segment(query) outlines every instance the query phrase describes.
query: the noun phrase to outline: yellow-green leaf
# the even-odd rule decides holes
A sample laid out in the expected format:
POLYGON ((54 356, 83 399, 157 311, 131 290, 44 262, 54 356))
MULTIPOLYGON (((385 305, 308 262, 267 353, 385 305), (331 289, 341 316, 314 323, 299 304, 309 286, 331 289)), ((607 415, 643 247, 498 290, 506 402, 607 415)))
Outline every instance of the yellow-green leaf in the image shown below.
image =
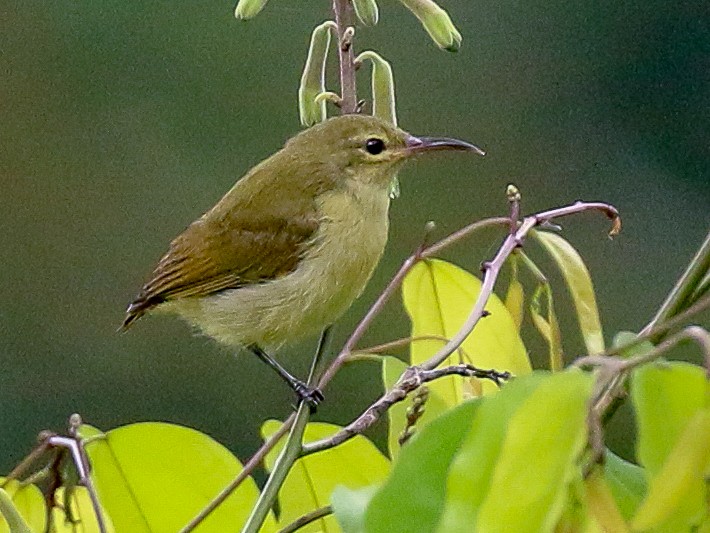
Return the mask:
MULTIPOLYGON (((480 292, 481 281, 471 274, 449 263, 439 260, 425 260, 418 263, 405 278, 402 288, 405 308, 412 320, 412 337, 433 335, 448 338, 456 334, 469 315, 480 292)), ((509 371, 518 377, 531 372, 531 365, 513 318, 499 298, 494 293, 489 299, 485 309, 491 314, 481 319, 470 336, 461 344, 462 351, 457 351, 448 358, 445 364, 470 363, 480 368, 509 371)), ((467 380, 451 376, 431 383, 429 388, 451 407, 466 398, 477 395, 481 389, 485 394, 498 390, 494 383, 475 379, 467 380)), ((421 340, 412 343, 411 364, 418 364, 430 358, 445 343, 437 340, 421 340)))
MULTIPOLYGON (((55 494, 55 505, 52 509, 52 533, 100 533, 99 523, 87 489, 81 485, 73 488, 68 495, 65 487, 60 487, 55 494), (68 514, 66 507, 67 503, 71 507, 68 514)), ((109 515, 103 509, 102 516, 106 533, 115 533, 115 529, 109 515)))
MULTIPOLYGON (((103 506, 110 516, 116 531, 136 533, 174 532, 179 530, 215 497, 242 469, 241 464, 228 450, 206 435, 185 427, 163 423, 152 422, 133 424, 109 431, 101 438, 95 438, 85 445, 92 465, 91 475, 103 506)), ((244 523, 258 496, 258 490, 252 478, 247 478, 233 494, 205 519, 198 531, 232 531, 244 523)), ((263 531, 275 531, 274 517, 269 515, 263 531)))
MULTIPOLYGON (((279 522, 283 527, 306 513, 328 504, 336 486, 343 485, 351 489, 365 487, 382 482, 387 476, 390 470, 390 463, 374 445, 366 438, 359 435, 338 446, 300 459, 294 464, 285 481, 279 494, 280 515, 279 522)), ((307 425, 304 436, 304 442, 319 440, 337 432, 341 427, 331 424, 314 422, 307 425)), ((329 516, 314 523, 300 530, 304 533, 319 531, 338 531, 335 517, 329 516)), ((261 433, 265 440, 281 426, 280 421, 268 420, 262 426, 261 433)), ((283 440, 266 457, 265 464, 270 472, 284 444, 283 440)))
POLYGON ((235 17, 244 20, 250 19, 256 16, 265 6, 268 0, 239 0, 239 1, 235 9, 235 17))
POLYGON ((314 29, 312 33, 307 58, 302 75, 298 92, 299 112, 301 123, 305 126, 310 126, 326 119, 326 99, 315 100, 319 95, 325 92, 325 72, 331 37, 331 31, 335 26, 334 22, 326 21, 314 29))
POLYGON ((432 0, 400 0, 419 20, 427 32, 438 47, 455 53, 460 47, 462 37, 460 33, 456 28, 447 12, 432 0))
POLYGON ((587 406, 593 383, 592 377, 580 371, 567 371, 550 375, 540 372, 516 380, 504 387, 500 394, 487 398, 477 412, 470 432, 450 470, 448 496, 446 510, 438 531, 449 533, 474 531, 531 533, 552 532, 568 500, 571 482, 581 477, 578 461, 586 442, 587 406))
POLYGON ((377 24, 379 17, 379 12, 376 0, 353 0, 353 5, 356 15, 362 24, 369 26, 373 26, 377 24))
POLYGON ((593 286, 589 272, 581 257, 571 244, 557 234, 541 231, 531 231, 531 235, 537 239, 556 262, 561 271, 572 296, 584 341, 589 354, 599 354, 605 351, 604 340, 593 286))
MULTIPOLYGON (((15 480, 11 480, 5 484, 4 488, 0 488, 0 533, 43 533, 46 527, 46 510, 44 499, 39 489, 33 484, 22 486, 15 480)), ((0 478, 0 483, 4 481, 4 478, 0 478)))
POLYGON ((505 304, 519 332, 523 320, 524 290, 523 286, 519 279, 518 272, 518 255, 514 254, 509 259, 511 266, 511 275, 505 299, 505 304))
POLYGON ((397 125, 393 72, 390 63, 384 59, 377 53, 373 51, 366 51, 357 56, 357 62, 370 61, 372 66, 371 85, 373 108, 373 115, 378 118, 393 125, 397 125))
POLYGON ((633 527, 638 530, 646 530, 660 525, 668 521, 676 527, 681 527, 689 531, 708 516, 708 489, 705 475, 710 464, 710 407, 697 412, 688 422, 660 471, 651 479, 648 494, 633 520, 633 527))
POLYGON ((652 527, 664 531, 687 530, 698 526, 707 514, 708 488, 705 477, 710 471, 710 387, 703 368, 688 363, 675 362, 647 365, 634 372, 631 383, 631 395, 635 409, 638 428, 637 457, 647 471, 649 490, 633 521, 635 527, 646 529, 652 527))
POLYGON ((471 427, 471 421, 480 403, 472 400, 449 410, 433 421, 419 433, 404 447, 389 479, 373 497, 365 515, 366 529, 368 533, 408 533, 417 531, 428 532, 435 529, 445 501, 447 472, 450 464, 471 427))

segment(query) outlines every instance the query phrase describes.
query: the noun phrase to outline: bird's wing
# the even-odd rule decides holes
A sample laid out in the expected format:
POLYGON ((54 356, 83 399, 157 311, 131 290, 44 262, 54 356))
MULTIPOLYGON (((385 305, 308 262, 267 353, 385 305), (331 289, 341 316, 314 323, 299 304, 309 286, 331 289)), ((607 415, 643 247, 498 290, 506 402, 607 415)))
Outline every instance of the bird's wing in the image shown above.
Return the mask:
POLYGON ((212 294, 220 291, 279 278, 293 271, 296 267, 306 244, 312 237, 318 226, 318 221, 314 212, 310 211, 295 217, 282 218, 268 217, 243 218, 239 221, 208 218, 204 217, 196 221, 172 242, 168 251, 160 260, 150 279, 143 287, 139 295, 128 308, 123 325, 124 329, 151 308, 167 300, 212 294))

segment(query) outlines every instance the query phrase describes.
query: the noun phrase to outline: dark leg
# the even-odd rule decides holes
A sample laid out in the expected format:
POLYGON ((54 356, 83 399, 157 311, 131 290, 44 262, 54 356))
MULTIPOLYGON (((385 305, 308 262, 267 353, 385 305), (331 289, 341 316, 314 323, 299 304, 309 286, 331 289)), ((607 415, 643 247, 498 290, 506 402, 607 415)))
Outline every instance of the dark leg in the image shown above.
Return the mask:
POLYGON ((256 355, 269 366, 294 390, 298 397, 299 401, 306 401, 313 412, 319 403, 323 400, 323 396, 320 390, 316 388, 310 388, 307 384, 302 381, 297 379, 267 353, 257 345, 252 345, 247 348, 256 355))

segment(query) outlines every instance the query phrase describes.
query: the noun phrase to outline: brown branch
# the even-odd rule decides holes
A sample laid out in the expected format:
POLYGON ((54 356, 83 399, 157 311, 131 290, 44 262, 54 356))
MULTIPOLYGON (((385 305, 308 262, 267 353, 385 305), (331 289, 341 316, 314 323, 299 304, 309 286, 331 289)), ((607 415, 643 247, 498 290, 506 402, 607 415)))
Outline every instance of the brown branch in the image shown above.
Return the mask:
POLYGON ((326 505, 303 515, 277 532, 278 533, 292 533, 315 521, 320 519, 333 513, 332 505, 326 505))
POLYGON ((437 369, 424 369, 420 366, 408 367, 391 390, 382 396, 354 421, 330 437, 303 445, 302 456, 304 456, 336 446, 361 433, 379 419, 381 415, 393 405, 402 401, 412 392, 416 390, 424 383, 438 379, 446 376, 455 375, 466 377, 475 377, 481 379, 489 379, 498 384, 510 378, 510 374, 506 372, 499 372, 495 370, 482 370, 468 364, 460 364, 437 369))
POLYGON ((353 8, 350 0, 333 0, 333 10, 337 27, 341 94, 340 109, 342 114, 352 114, 358 112, 358 102, 357 97, 355 59, 353 47, 354 28, 352 24, 353 16, 353 8))

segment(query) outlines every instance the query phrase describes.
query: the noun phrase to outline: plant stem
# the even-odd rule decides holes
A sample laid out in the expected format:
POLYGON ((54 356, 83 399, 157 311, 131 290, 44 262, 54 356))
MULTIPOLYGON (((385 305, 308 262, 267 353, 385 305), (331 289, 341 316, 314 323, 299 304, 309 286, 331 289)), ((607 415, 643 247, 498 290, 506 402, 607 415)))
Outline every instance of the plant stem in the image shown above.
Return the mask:
POLYGON ((353 11, 351 0, 333 0, 333 10, 337 27, 341 94, 341 101, 340 105, 342 114, 352 114, 357 112, 358 107, 353 44, 353 33, 352 29, 353 11))
MULTIPOLYGON (((254 507, 242 530, 242 533, 258 533, 270 511, 273 507, 279 492, 288 474, 301 453, 302 447, 303 435, 311 413, 311 408, 306 401, 301 401, 295 416, 295 420, 283 449, 280 454, 254 507)), ((319 343, 313 358, 308 378, 308 386, 313 386, 316 380, 316 371, 325 351, 330 337, 331 327, 327 326, 322 332, 319 343)))
MULTIPOLYGON (((652 320, 646 325, 641 334, 647 333, 660 324, 664 323, 694 303, 689 300, 710 269, 710 231, 700 248, 652 320)), ((658 342, 662 340, 662 336, 653 336, 651 342, 658 342)))

